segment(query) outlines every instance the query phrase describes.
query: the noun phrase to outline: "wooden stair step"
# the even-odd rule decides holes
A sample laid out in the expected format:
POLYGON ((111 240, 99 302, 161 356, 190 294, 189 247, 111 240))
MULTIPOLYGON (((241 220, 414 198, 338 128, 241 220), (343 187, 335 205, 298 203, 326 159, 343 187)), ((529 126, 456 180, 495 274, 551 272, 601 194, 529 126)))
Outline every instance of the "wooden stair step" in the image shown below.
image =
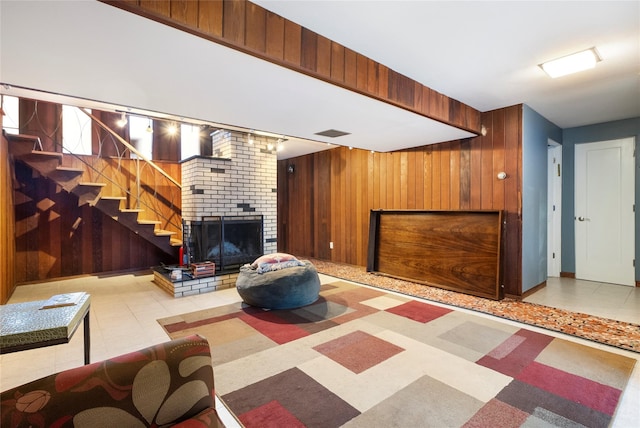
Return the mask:
POLYGON ((153 233, 157 236, 171 236, 176 235, 176 232, 174 232, 166 230, 157 230, 153 233))
POLYGON ((131 230, 138 231, 140 226, 138 222, 138 217, 140 213, 144 211, 140 209, 119 209, 117 215, 117 220, 125 225, 131 229, 131 230))
POLYGON ((170 245, 173 247, 180 247, 183 245, 183 241, 179 239, 175 238, 171 237, 173 238, 170 238, 170 245))
POLYGON ((82 174, 84 173, 84 170, 80 168, 77 168, 65 166, 59 166, 55 169, 61 172, 67 172, 71 174, 75 173, 82 174))
POLYGON ((9 146, 9 150, 14 156, 19 157, 27 154, 37 149, 41 149, 42 147, 41 141, 39 137, 31 135, 21 134, 5 134, 6 137, 10 144, 9 146))
POLYGON ((72 189, 72 193, 77 195, 79 199, 79 206, 83 205, 87 203, 93 206, 98 201, 99 195, 102 190, 106 185, 105 183, 85 182, 80 182, 72 189))
POLYGON ((53 180, 61 186, 65 191, 71 192, 79 183, 85 170, 82 169, 62 166, 59 166, 49 174, 49 178, 53 180))
POLYGON ((63 153, 57 152, 46 151, 36 150, 32 150, 31 152, 25 155, 25 157, 32 157, 37 158, 41 157, 45 158, 49 157, 61 159, 64 157, 63 153))
POLYGON ((158 225, 160 225, 162 221, 150 220, 139 219, 138 222, 140 224, 158 225))
POLYGON ((55 152, 32 151, 29 153, 19 156, 19 159, 26 163, 31 167, 46 177, 50 176, 52 172, 56 170, 62 163, 63 154, 55 152))

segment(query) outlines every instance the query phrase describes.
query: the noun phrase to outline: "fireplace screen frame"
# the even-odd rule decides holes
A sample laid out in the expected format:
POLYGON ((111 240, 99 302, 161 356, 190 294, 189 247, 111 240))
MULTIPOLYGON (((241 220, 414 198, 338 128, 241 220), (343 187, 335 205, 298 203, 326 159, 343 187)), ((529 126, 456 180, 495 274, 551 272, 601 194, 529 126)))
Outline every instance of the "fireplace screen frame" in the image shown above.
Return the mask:
POLYGON ((263 254, 264 248, 264 220, 263 215, 240 215, 236 216, 203 216, 200 221, 191 222, 192 240, 194 255, 198 262, 211 261, 216 264, 216 271, 221 272, 238 269, 242 265, 252 262, 263 254), (252 240, 255 248, 251 250, 242 252, 238 255, 229 254, 239 242, 231 242, 226 239, 230 227, 248 223, 254 226, 260 224, 252 240), (211 235, 219 237, 218 250, 212 254, 214 247, 207 243, 211 235))

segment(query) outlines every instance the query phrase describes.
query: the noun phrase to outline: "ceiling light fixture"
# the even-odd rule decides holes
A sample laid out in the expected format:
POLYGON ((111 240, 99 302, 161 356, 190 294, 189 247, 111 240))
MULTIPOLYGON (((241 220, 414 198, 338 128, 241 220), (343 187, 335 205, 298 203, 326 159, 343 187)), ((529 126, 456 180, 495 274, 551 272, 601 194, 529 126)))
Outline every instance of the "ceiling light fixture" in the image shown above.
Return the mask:
POLYGON ((555 78, 570 74, 589 69, 594 68, 597 62, 602 61, 595 47, 592 48, 559 58, 540 64, 539 63, 540 68, 546 72, 550 77, 555 78))

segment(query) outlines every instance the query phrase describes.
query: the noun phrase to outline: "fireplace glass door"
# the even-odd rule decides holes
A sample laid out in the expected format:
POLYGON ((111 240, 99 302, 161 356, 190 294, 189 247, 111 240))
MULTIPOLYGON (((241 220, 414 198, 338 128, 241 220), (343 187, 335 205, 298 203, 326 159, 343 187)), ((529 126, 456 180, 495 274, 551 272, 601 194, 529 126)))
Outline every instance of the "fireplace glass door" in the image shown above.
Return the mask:
POLYGON ((238 269, 241 265, 252 262, 263 254, 263 218, 259 215, 251 216, 226 216, 206 217, 200 222, 192 222, 192 235, 195 261, 211 261, 215 263, 217 271, 225 271, 238 269))

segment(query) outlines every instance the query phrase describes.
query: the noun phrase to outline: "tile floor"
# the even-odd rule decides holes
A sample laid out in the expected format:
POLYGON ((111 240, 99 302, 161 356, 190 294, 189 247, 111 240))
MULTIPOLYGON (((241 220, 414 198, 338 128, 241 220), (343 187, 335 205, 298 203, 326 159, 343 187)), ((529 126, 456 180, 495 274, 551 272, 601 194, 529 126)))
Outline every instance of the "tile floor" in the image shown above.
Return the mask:
POLYGON ((536 303, 549 306, 632 323, 640 324, 640 287, 633 287, 566 278, 549 277, 547 281, 547 286, 524 299, 525 302, 536 303))
MULTIPOLYGON (((19 286, 8 303, 47 299, 50 295, 83 290, 92 295, 91 316, 91 361, 98 361, 164 341, 169 339, 156 320, 165 317, 231 303, 241 300, 235 289, 227 289, 201 295, 174 299, 152 283, 152 274, 127 274, 115 276, 88 276, 44 283, 19 286)), ((529 296, 526 301, 534 302, 640 324, 640 288, 627 287, 561 278, 550 278, 547 287, 529 296)), ((81 365, 83 361, 83 347, 82 332, 78 331, 68 344, 8 354, 0 355, 0 390, 5 390, 29 381, 63 370, 81 365)), ((640 400, 640 365, 638 363, 626 390, 612 427, 640 426, 640 409, 637 405, 640 400)), ((640 360, 640 354, 568 337, 571 340, 604 349, 640 360)), ((218 403, 221 415, 230 426, 234 426, 234 421, 224 410, 222 404, 218 403)), ((321 282, 332 282, 335 278, 321 275, 321 282)), ((546 334, 557 335, 547 330, 538 330, 546 334)))

